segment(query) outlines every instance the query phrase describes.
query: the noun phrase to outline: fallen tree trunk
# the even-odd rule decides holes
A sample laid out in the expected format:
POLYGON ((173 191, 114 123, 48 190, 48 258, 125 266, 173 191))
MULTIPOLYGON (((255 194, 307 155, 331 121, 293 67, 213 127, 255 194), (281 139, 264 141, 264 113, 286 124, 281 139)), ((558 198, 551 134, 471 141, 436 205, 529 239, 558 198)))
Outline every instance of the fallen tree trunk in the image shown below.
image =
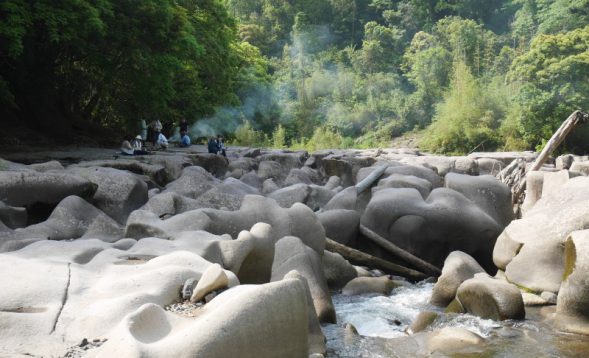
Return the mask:
MULTIPOLYGON (((570 115, 561 125, 546 144, 541 152, 531 166, 529 171, 535 171, 539 170, 549 157, 552 152, 561 144, 575 126, 581 123, 587 122, 589 119, 589 115, 578 110, 570 115)), ((520 180, 513 195, 512 199, 514 203, 518 202, 526 187, 525 179, 525 175, 520 180)))
POLYGON ((349 247, 327 238, 326 241, 326 248, 327 250, 341 255, 353 264, 369 266, 382 270, 387 273, 404 277, 412 281, 416 282, 427 278, 427 275, 421 272, 399 265, 390 262, 349 247))
POLYGON ((392 243, 360 223, 360 233, 375 243, 395 257, 400 259, 421 271, 431 276, 438 277, 441 275, 441 270, 435 266, 419 258, 405 250, 392 243))
POLYGON ((389 166, 387 165, 383 165, 374 170, 374 171, 355 186, 357 195, 361 193, 367 189, 383 175, 386 170, 389 166))

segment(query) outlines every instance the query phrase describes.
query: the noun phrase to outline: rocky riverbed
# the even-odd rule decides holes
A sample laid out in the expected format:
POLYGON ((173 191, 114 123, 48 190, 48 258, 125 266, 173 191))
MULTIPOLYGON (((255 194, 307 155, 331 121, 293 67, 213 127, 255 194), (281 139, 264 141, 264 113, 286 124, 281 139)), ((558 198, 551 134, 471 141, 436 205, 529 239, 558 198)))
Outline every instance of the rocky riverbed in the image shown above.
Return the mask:
POLYGON ((313 153, 230 148, 227 158, 204 152, 204 147, 194 146, 145 156, 121 156, 109 149, 80 148, 0 154, 0 297, 0 356, 135 357, 190 357, 453 356, 460 354, 540 355, 573 357, 589 352, 589 158, 565 155, 527 177, 527 189, 522 218, 514 218, 510 189, 495 176, 515 159, 532 162, 534 153, 476 153, 462 157, 429 156, 410 149, 328 150, 313 153), (573 342, 534 351, 520 348, 531 346, 525 337, 542 344, 542 337, 573 342))

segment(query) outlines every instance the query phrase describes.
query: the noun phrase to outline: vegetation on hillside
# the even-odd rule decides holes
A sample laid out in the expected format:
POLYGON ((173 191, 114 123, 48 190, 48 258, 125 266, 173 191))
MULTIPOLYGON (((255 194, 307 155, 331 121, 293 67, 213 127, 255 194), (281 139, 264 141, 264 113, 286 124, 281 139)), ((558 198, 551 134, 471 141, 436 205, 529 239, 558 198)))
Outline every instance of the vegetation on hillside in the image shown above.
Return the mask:
MULTIPOLYGON (((576 109, 589 110, 589 0, 166 0, 82 0, 48 1, 6 0, 0 3, 0 113, 3 121, 19 121, 42 130, 70 131, 82 127, 107 127, 134 130, 139 119, 159 119, 170 124, 184 117, 194 124, 193 136, 209 136, 221 131, 240 144, 316 149, 331 147, 371 147, 387 145, 393 137, 418 130, 423 138, 421 147, 431 152, 464 153, 474 150, 533 149, 543 144, 569 113, 576 109)), ((581 151, 589 149, 586 140, 568 143, 581 151)))

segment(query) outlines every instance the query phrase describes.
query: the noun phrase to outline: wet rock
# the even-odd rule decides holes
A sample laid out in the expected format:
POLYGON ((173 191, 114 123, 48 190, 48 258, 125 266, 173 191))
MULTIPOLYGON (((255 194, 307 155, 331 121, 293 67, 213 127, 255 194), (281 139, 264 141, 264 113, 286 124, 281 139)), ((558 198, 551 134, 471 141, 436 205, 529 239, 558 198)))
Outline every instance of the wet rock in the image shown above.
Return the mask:
POLYGON ((191 302, 197 302, 203 299, 207 295, 216 290, 222 289, 228 287, 229 283, 229 280, 222 267, 218 264, 213 264, 208 267, 204 272, 202 276, 198 282, 190 299, 191 302))
POLYGON ((556 315, 559 326, 568 331, 589 335, 589 230, 573 231, 565 242, 565 256, 563 281, 557 299, 556 315))
POLYGON ((439 317, 439 313, 431 311, 421 311, 407 329, 407 333, 414 334, 425 330, 439 317))
POLYGON ((526 307, 548 305, 549 303, 538 295, 526 292, 522 292, 522 297, 524 304, 526 307))
POLYGON ((342 294, 347 295, 372 294, 385 295, 389 295, 390 293, 396 286, 392 280, 385 276, 379 277, 359 277, 349 281, 346 285, 342 290, 342 294))
POLYGON ((542 197, 522 219, 513 221, 498 238, 493 253, 493 259, 498 268, 503 269, 509 281, 534 292, 539 292, 547 291, 557 293, 560 287, 564 270, 564 242, 571 232, 589 227, 589 207, 586 203, 589 199, 589 177, 577 177, 569 180, 558 191, 548 195, 543 193, 542 197))
POLYGON ((289 271, 295 270, 305 277, 308 283, 313 300, 316 314, 320 322, 336 323, 335 311, 323 271, 321 258, 319 254, 305 245, 299 238, 292 236, 288 236, 281 239, 276 243, 274 261, 272 267, 272 282, 282 280, 289 271))
POLYGON ((317 218, 325 229, 326 236, 331 239, 347 246, 354 246, 359 232, 360 214, 354 210, 347 210, 340 209, 336 210, 331 210, 322 212, 317 214, 317 218))
POLYGON ((478 274, 473 278, 466 281, 461 284, 457 291, 457 298, 468 313, 487 319, 499 320, 514 319, 525 319, 525 310, 522 296, 517 286, 490 277, 485 274, 478 274))
POLYGON ((469 255, 459 251, 453 251, 448 256, 444 262, 442 273, 434 287, 430 301, 431 304, 441 307, 446 307, 455 297, 459 286, 465 281, 475 276, 475 274, 485 272, 483 268, 469 255))
POLYGON ((139 179, 134 175, 128 172, 110 168, 94 167, 96 168, 76 168, 71 170, 76 174, 90 181, 96 185, 97 189, 91 200, 96 207, 104 212, 120 224, 125 224, 130 213, 142 206, 148 201, 147 184, 139 179))
POLYGON ((324 274, 329 288, 333 290, 338 290, 342 288, 350 281, 358 276, 355 268, 339 254, 326 251, 325 250, 322 259, 324 274))
POLYGON ((357 274, 357 277, 373 277, 371 272, 369 271, 365 268, 357 266, 354 266, 355 269, 357 274))
POLYGON ((432 352, 451 354, 462 349, 476 345, 480 345, 485 342, 482 337, 464 328, 456 327, 446 327, 432 333, 432 334, 427 341, 427 346, 431 356, 432 352))

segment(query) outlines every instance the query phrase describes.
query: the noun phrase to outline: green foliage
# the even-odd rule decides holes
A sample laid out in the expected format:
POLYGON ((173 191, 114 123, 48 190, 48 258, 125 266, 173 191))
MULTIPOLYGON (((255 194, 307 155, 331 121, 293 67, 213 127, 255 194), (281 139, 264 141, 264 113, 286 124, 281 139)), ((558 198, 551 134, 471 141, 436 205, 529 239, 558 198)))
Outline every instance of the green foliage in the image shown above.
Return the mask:
POLYGON ((511 113, 510 120, 515 123, 521 130, 519 134, 531 148, 547 140, 569 114, 577 109, 587 110, 589 106, 589 82, 585 80, 589 77, 589 26, 569 32, 555 35, 539 35, 534 39, 528 52, 516 58, 509 74, 509 80, 519 86, 516 103, 521 110, 511 113))
POLYGON ((286 131, 283 126, 279 124, 276 128, 272 134, 272 147, 278 149, 282 149, 286 148, 286 131))
POLYGON ((293 141, 290 148, 294 150, 307 150, 308 152, 312 152, 323 149, 344 148, 346 143, 350 143, 336 131, 326 126, 322 126, 315 129, 310 139, 303 138, 293 141))
POLYGON ((269 147, 270 142, 266 134, 260 131, 256 131, 252 126, 249 121, 242 124, 244 125, 239 126, 235 132, 235 140, 230 144, 235 145, 253 147, 269 147))
POLYGON ((504 115, 505 108, 501 101, 480 84, 470 72, 465 63, 457 62, 455 68, 450 90, 446 95, 443 102, 436 107, 436 115, 432 124, 426 131, 425 136, 421 144, 424 149, 432 152, 464 154, 481 147, 486 150, 495 149, 499 141, 496 132, 504 115))

